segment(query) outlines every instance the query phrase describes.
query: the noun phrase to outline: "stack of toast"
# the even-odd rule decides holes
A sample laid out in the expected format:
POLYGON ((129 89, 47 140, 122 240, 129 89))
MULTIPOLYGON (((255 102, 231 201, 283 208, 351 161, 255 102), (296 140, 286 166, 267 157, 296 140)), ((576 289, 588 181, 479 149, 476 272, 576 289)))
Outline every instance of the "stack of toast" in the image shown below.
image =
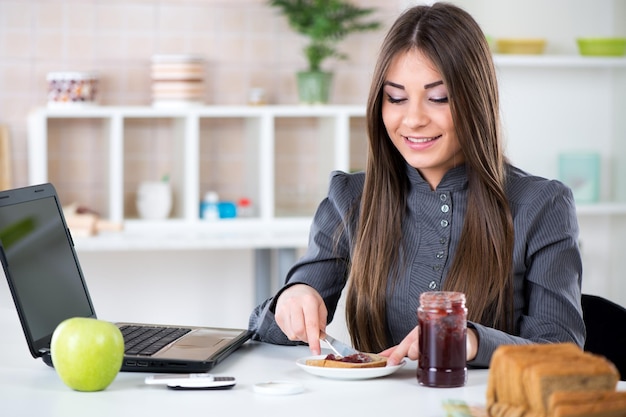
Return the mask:
POLYGON ((492 417, 626 417, 626 392, 615 391, 620 376, 614 365, 604 357, 586 352, 573 343, 559 343, 557 344, 505 345, 498 348, 493 356, 490 368, 487 392, 487 412, 492 417))

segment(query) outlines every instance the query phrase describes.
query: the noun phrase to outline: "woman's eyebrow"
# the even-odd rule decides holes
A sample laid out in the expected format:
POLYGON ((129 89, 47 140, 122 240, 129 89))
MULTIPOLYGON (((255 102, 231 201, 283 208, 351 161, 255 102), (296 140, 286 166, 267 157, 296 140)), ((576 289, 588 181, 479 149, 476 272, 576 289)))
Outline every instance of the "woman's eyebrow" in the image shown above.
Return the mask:
POLYGON ((443 80, 438 80, 440 81, 437 81, 424 85, 424 89, 426 89, 426 90, 443 84, 443 80))
POLYGON ((388 85, 392 87, 404 90, 406 88, 403 85, 397 84, 390 81, 385 81, 383 85, 388 85))

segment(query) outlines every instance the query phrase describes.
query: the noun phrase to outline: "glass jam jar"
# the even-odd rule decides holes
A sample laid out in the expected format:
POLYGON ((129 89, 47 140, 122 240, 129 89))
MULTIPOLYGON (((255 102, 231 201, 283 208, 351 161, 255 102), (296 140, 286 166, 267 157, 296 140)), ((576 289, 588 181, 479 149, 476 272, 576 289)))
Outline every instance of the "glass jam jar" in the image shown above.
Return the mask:
POLYGON ((464 385, 467 377, 466 356, 467 310, 465 306, 465 294, 458 292, 437 291, 421 293, 418 311, 419 337, 418 342, 419 352, 417 374, 418 381, 421 385, 431 387, 459 387, 464 385))

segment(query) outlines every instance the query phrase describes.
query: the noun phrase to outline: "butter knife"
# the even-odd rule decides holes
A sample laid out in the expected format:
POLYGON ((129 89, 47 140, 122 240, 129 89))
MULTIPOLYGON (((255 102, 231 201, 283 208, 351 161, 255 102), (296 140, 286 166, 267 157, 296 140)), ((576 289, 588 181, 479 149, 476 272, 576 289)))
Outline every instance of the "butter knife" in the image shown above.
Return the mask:
POLYGON ((359 353, 359 352, 350 346, 337 340, 333 337, 327 334, 320 338, 320 339, 328 344, 334 352, 340 356, 345 357, 343 356, 348 356, 359 353))

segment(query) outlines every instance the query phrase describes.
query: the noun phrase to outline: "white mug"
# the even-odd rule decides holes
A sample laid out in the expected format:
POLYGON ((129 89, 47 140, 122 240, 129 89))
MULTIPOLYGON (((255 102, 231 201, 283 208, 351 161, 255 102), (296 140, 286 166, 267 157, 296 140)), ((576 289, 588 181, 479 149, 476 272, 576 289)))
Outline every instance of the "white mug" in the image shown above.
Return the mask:
POLYGON ((142 219, 160 220, 169 217, 172 207, 172 191, 169 183, 160 181, 161 182, 154 181, 150 182, 143 182, 139 184, 136 202, 139 215, 142 219))

